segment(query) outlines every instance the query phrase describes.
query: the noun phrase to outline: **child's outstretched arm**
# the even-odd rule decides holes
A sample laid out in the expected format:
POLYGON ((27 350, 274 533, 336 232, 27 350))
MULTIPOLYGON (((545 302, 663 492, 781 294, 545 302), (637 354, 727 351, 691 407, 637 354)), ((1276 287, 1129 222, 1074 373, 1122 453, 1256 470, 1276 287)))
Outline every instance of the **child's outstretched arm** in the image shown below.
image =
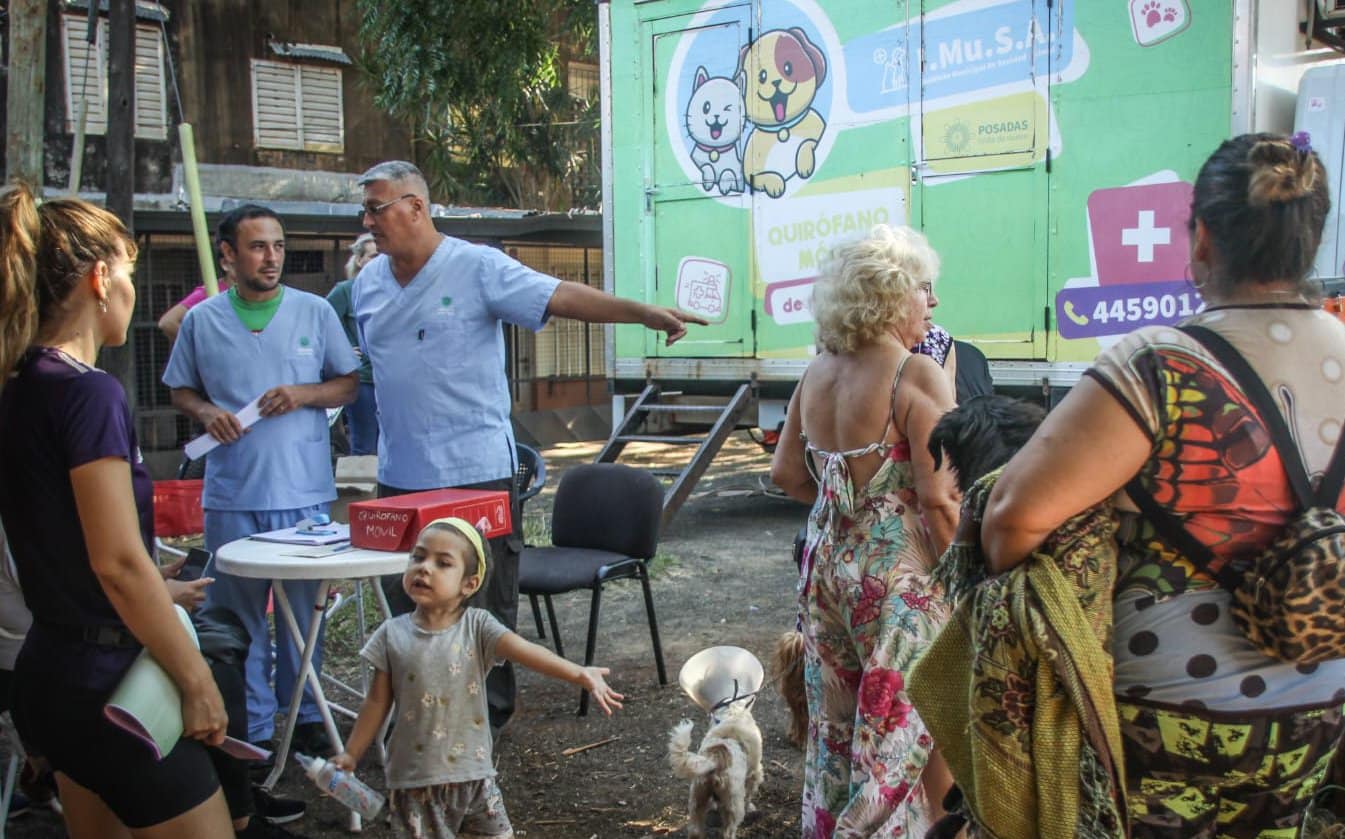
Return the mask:
POLYGON ((514 632, 508 632, 497 642, 495 655, 544 675, 570 682, 587 690, 606 714, 611 715, 613 708, 618 709, 622 708, 623 695, 613 691, 603 678, 611 671, 604 667, 583 667, 560 657, 544 647, 526 640, 514 632))
POLYGON ((353 771, 362 756, 377 735, 390 710, 393 699, 390 676, 386 671, 375 669, 368 691, 359 711, 357 719, 345 744, 345 750, 329 761, 345 771, 353 771))

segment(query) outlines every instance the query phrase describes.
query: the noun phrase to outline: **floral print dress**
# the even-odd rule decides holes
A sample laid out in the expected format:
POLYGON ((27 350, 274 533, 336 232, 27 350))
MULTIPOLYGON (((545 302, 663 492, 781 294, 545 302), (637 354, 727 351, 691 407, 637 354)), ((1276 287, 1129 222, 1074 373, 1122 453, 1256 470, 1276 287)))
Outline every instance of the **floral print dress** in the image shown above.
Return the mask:
POLYGON ((820 460, 819 495, 810 516, 800 585, 809 727, 804 773, 802 833, 805 839, 923 836, 929 822, 920 777, 934 744, 905 691, 907 674, 937 633, 946 615, 941 592, 929 576, 936 557, 918 511, 908 442, 875 443, 860 449, 827 453, 805 442, 810 465, 820 460), (878 452, 885 458, 867 485, 857 490, 851 482, 848 459, 878 452))

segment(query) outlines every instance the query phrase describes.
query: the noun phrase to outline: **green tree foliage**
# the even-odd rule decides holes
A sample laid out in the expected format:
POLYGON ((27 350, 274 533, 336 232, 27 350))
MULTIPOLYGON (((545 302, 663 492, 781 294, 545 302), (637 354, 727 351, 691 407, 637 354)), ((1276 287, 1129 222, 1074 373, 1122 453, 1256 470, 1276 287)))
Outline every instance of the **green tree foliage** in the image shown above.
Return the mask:
POLYGON ((572 96, 565 85, 566 57, 592 60, 596 12, 593 0, 359 0, 360 33, 364 51, 359 64, 374 88, 376 105, 413 126, 418 162, 429 180, 436 199, 462 204, 490 204, 543 210, 598 205, 598 105, 572 96))

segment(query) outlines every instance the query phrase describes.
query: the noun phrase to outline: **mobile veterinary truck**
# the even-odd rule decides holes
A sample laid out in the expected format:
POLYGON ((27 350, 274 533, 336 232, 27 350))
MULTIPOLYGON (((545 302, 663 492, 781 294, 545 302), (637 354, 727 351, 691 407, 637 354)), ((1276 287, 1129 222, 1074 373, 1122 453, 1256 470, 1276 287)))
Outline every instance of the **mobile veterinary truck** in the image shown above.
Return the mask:
POLYGON ((633 393, 650 380, 692 393, 726 392, 737 383, 752 382, 759 398, 757 425, 773 429, 813 347, 810 288, 829 246, 881 222, 923 229, 943 259, 935 321, 988 356, 997 385, 1051 389, 1071 386, 1101 348, 1140 325, 1174 323, 1202 306, 1187 278, 1189 201, 1197 168, 1222 139, 1249 130, 1292 131, 1295 117, 1317 120, 1312 142, 1329 162, 1336 200, 1318 272, 1324 279, 1345 274, 1339 209, 1345 86, 1341 76, 1305 108, 1297 99, 1298 81, 1307 66, 1342 57, 1328 49, 1307 51, 1299 26, 1306 7, 1291 0, 610 0, 599 4, 602 68, 607 287, 615 293, 696 312, 711 322, 669 348, 641 327, 618 326, 610 333, 609 370, 621 393, 633 393))

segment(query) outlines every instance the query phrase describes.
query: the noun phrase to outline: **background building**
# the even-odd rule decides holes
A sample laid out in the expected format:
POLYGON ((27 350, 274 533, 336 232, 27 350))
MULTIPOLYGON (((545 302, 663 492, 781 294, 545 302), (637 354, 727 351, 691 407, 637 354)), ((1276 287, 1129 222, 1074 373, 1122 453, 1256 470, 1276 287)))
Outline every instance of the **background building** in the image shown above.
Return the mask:
MULTIPOLYGON (((341 278, 349 243, 361 232, 355 176, 380 160, 414 158, 411 130, 374 106, 372 88, 359 69, 358 19, 355 0, 306 0, 303 4, 244 0, 136 0, 135 53, 134 229, 141 249, 136 275, 138 298, 122 379, 134 404, 141 446, 159 474, 173 470, 180 445, 197 431, 170 407, 168 391, 158 381, 170 348, 157 327, 157 318, 201 281, 188 215, 177 127, 182 120, 192 124, 208 223, 239 203, 258 202, 274 208, 286 221, 288 244, 284 276, 287 284, 323 295, 341 278)), ((102 202, 110 171, 107 144, 108 74, 107 0, 95 11, 98 40, 89 44, 90 0, 63 0, 47 3, 44 114, 44 188, 48 195, 69 192, 72 170, 79 170, 78 193, 102 202), (73 158, 82 111, 85 142, 78 162, 73 158)), ((509 373, 521 438, 540 441, 600 437, 607 433, 602 327, 557 321, 538 334, 509 330, 509 373)), ((596 214, 538 214, 515 210, 435 206, 437 225, 448 234, 500 246, 525 263, 564 279, 602 285, 600 220, 596 214)), ((596 64, 576 62, 568 83, 575 98, 596 97, 596 64)))

